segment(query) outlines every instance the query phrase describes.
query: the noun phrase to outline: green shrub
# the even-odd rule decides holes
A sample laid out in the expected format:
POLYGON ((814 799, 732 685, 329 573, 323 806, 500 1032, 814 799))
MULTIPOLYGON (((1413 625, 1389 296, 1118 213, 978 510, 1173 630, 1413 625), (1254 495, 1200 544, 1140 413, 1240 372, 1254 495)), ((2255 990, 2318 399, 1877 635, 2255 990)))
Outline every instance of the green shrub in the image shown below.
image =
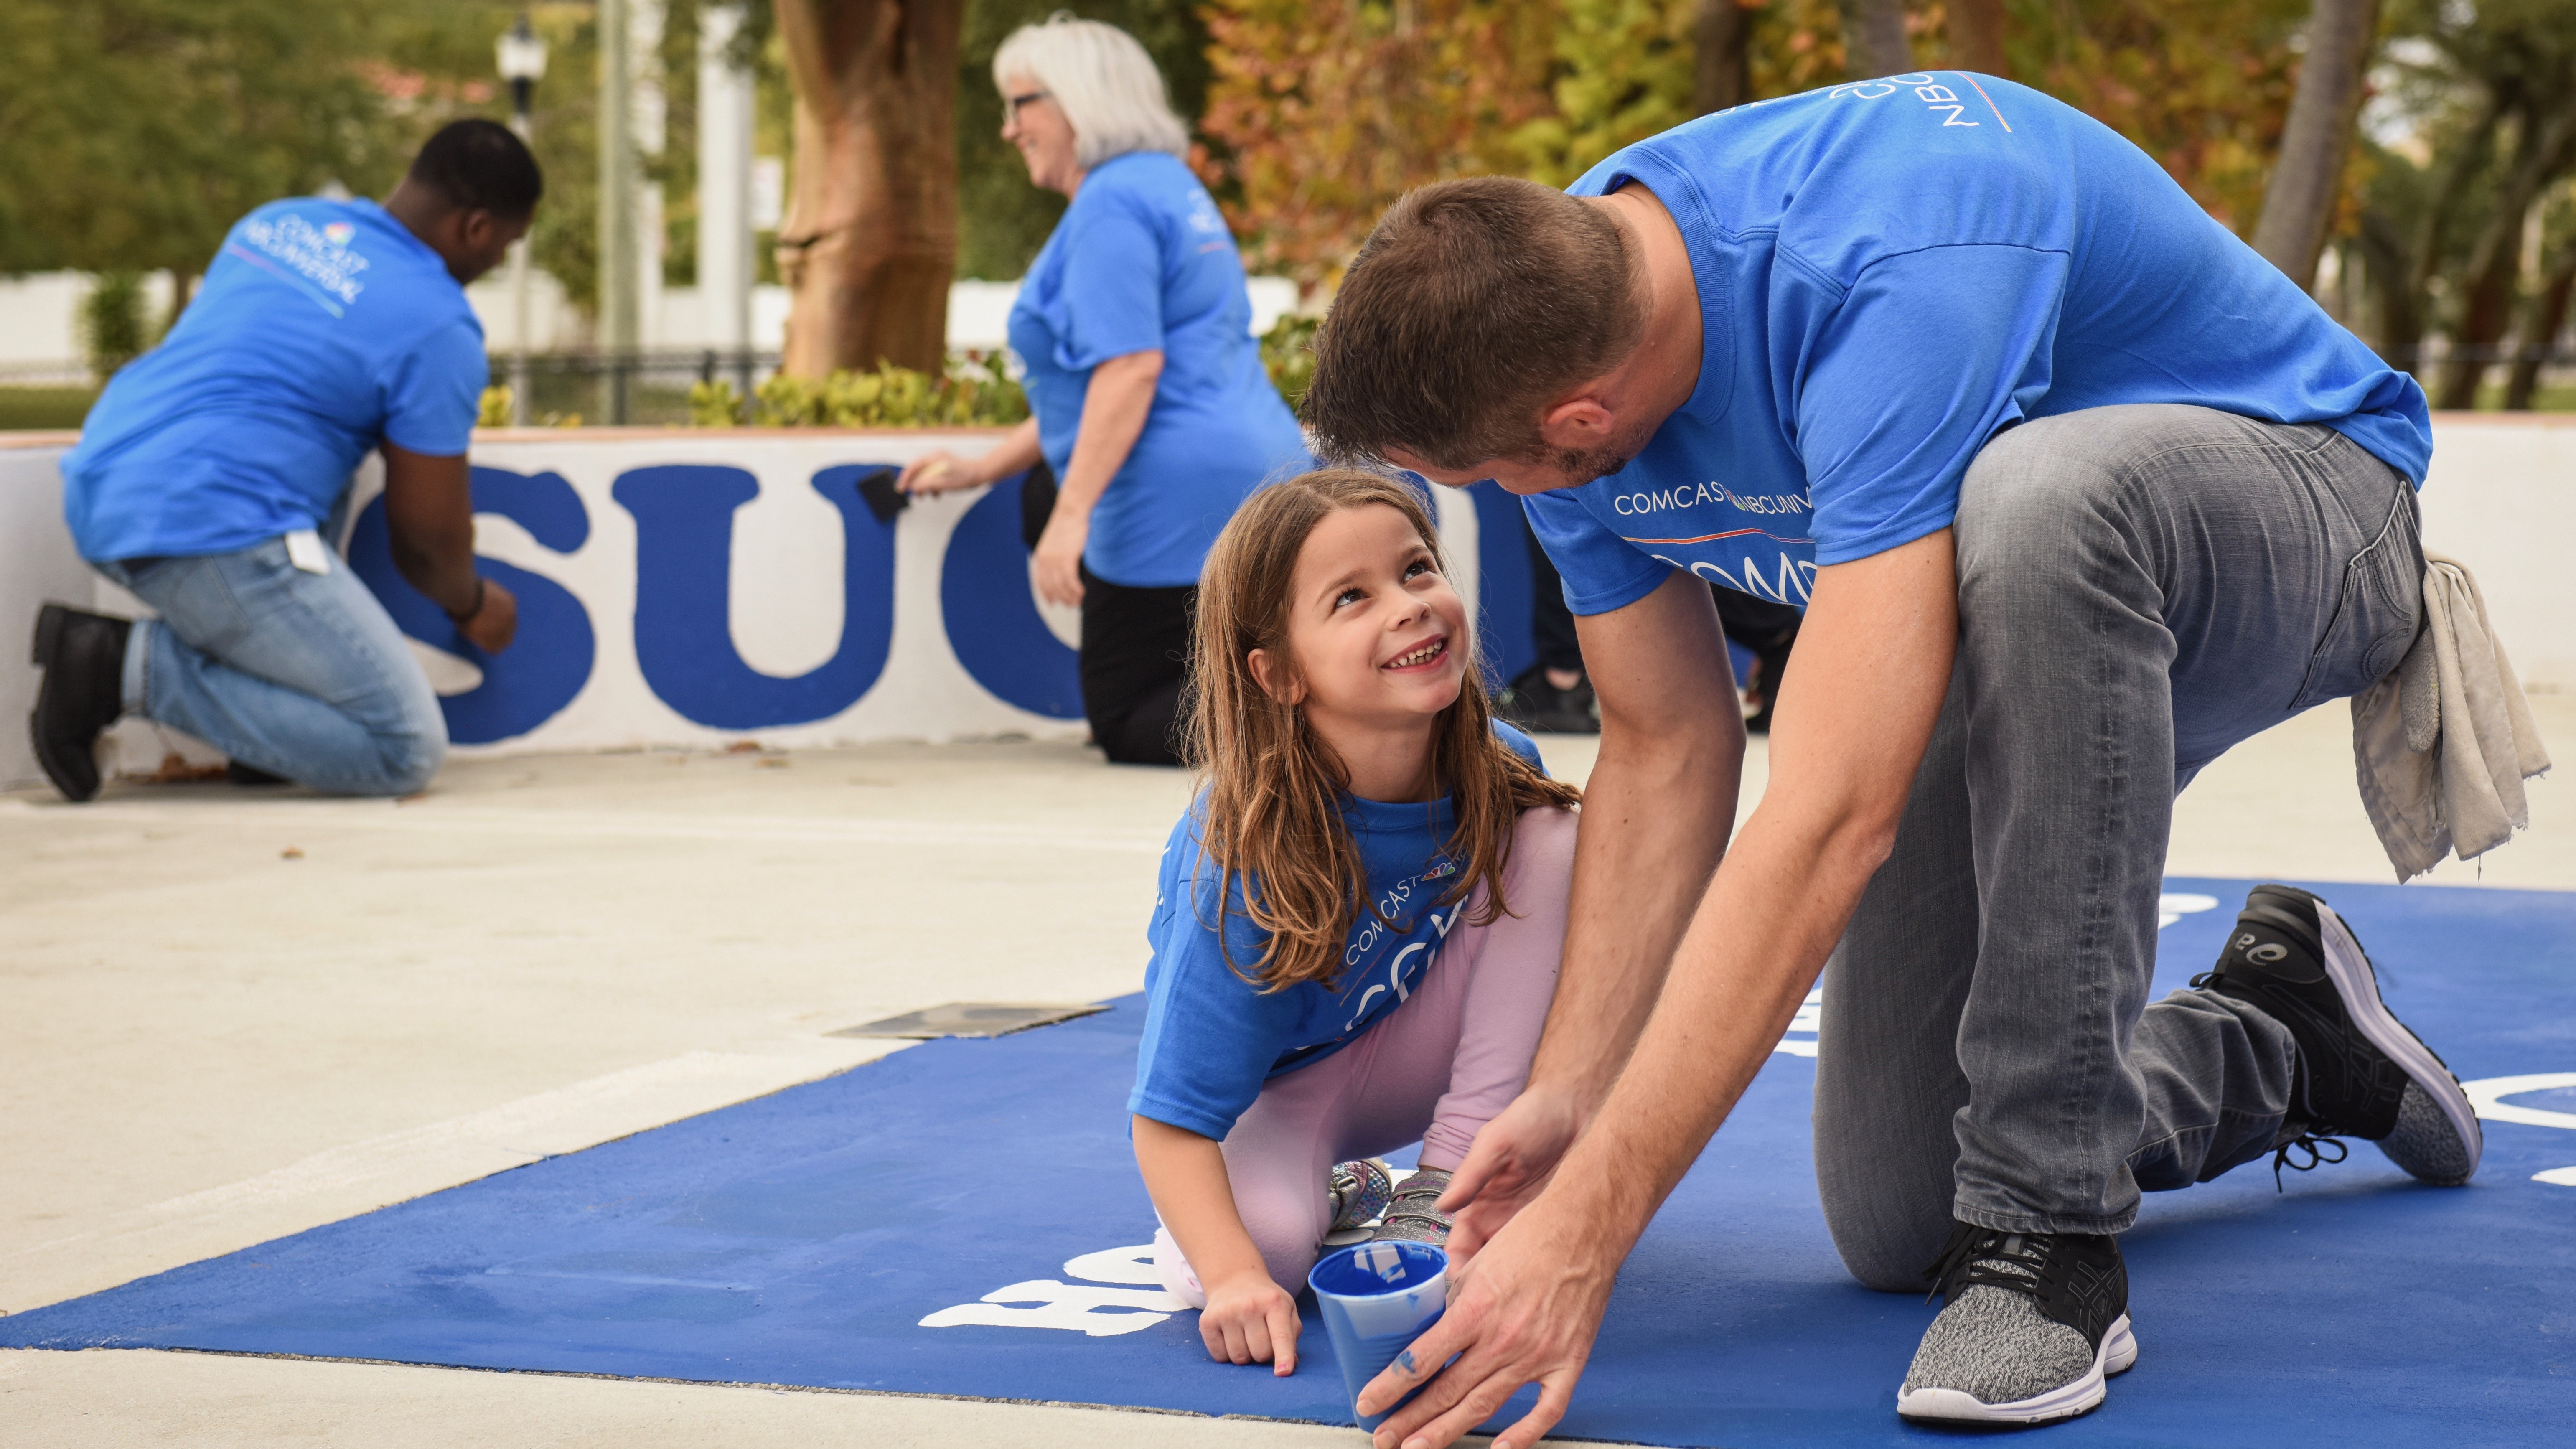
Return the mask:
POLYGON ((742 400, 730 381, 700 381, 691 386, 688 396, 690 425, 694 427, 731 427, 741 424, 743 409, 742 400))
POLYGON ((1272 381, 1292 410, 1298 408, 1311 381, 1315 366, 1312 346, 1320 318, 1290 313, 1282 317, 1260 340, 1262 359, 1272 381))
POLYGON ((80 317, 82 340, 91 370, 102 382, 149 347, 149 339, 142 279, 137 273, 120 271, 100 274, 81 306, 80 317))
POLYGON ((695 384, 688 395, 692 425, 709 426, 914 428, 1008 426, 1030 414, 1024 390, 1006 374, 1001 354, 956 360, 943 378, 887 364, 872 371, 838 370, 819 380, 778 374, 759 385, 747 405, 730 383, 718 381, 695 384))

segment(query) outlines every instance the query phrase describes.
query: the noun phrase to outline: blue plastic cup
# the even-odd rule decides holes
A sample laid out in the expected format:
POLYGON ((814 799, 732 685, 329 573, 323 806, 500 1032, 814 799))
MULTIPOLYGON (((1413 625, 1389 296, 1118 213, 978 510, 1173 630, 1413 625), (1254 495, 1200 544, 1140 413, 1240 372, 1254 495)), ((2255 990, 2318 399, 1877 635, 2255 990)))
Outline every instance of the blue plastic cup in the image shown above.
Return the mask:
POLYGON ((1309 1274, 1329 1339, 1344 1376, 1359 1428, 1373 1431, 1403 1400, 1380 1415, 1360 1415, 1356 1404, 1363 1389, 1445 1313, 1447 1254, 1440 1248, 1413 1241, 1380 1241, 1354 1245, 1323 1258, 1309 1274))

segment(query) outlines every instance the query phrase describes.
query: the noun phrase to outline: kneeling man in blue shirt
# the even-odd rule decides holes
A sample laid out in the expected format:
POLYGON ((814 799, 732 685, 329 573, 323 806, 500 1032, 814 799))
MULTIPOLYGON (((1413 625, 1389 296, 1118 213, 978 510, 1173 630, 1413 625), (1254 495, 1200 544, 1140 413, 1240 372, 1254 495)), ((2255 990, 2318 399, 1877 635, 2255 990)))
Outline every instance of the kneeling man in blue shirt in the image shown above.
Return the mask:
POLYGON ((1822 1207, 1845 1265, 1869 1287, 1945 1297, 1909 1367, 1889 1363, 1899 1414, 1925 1420, 2035 1424, 2088 1411, 2138 1352, 2120 1243, 2146 1191, 2182 1188, 2263 1156, 2311 1167, 2326 1139, 2360 1137, 2425 1182, 2466 1182, 2481 1150, 2474 1111, 2443 1063, 2384 1008, 2352 930, 2308 892, 2260 886, 2196 988, 2148 1003, 2173 797, 2230 745, 2393 669, 2419 628, 2422 564, 2415 495, 2432 447, 2424 398, 2112 131, 2040 93, 1976 74, 1897 75, 1715 114, 1619 152, 1563 193, 1498 178, 1425 187, 1391 209, 1353 263, 1321 331, 1306 418, 1327 454, 1379 458, 1455 485, 1490 476, 1517 494, 1561 575, 1603 718, 1583 813, 1563 977, 1525 1093, 1481 1134, 1448 1195, 1462 1271, 1444 1319, 1362 1395, 1365 1414, 1435 1380, 1376 1432, 1379 1446, 1446 1444, 1535 1380, 1540 1406, 1493 1442, 1525 1449, 1562 1414, 1623 1259, 1823 977, 1813 1133, 1822 1207), (1745 738, 1709 583, 1807 611, 1776 705, 1766 794, 1730 847, 1745 738))
POLYGON ((36 755, 57 789, 76 802, 97 794, 96 737, 126 712, 176 727, 225 751, 237 781, 292 780, 331 793, 392 796, 421 790, 440 765, 448 742, 439 702, 396 624, 328 543, 345 517, 352 471, 371 448, 385 457, 385 507, 397 568, 484 650, 506 648, 517 626, 512 595, 475 572, 467 445, 488 376, 481 328, 462 291, 526 231, 543 186, 534 157, 505 126, 469 119, 434 134, 385 204, 303 197, 264 205, 235 224, 206 273, 202 291, 162 343, 113 377, 62 464, 67 520, 83 558, 159 612, 142 623, 47 604, 38 617, 33 652, 46 673, 31 727, 36 755))

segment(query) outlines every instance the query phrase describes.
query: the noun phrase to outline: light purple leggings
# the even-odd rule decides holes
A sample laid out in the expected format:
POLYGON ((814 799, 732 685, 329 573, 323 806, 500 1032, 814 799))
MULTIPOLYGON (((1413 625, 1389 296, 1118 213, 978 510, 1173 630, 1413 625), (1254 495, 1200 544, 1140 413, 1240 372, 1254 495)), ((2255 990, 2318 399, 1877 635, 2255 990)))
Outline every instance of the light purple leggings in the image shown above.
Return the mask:
MULTIPOLYGON (((1556 984, 1567 920, 1576 824, 1571 812, 1545 807, 1521 814, 1504 880, 1510 912, 1481 927, 1463 923, 1452 932, 1408 1000, 1348 1047, 1269 1081, 1221 1145, 1238 1212, 1275 1281, 1292 1294, 1302 1290, 1331 1222, 1327 1175, 1336 1162, 1382 1154, 1420 1140, 1422 1167, 1453 1170, 1463 1162, 1479 1130, 1518 1095, 1526 1079, 1556 984)), ((1198 1307, 1205 1302, 1199 1282, 1168 1231, 1157 1229, 1157 1267, 1165 1288, 1198 1307)), ((1466 912, 1470 919, 1484 904, 1481 890, 1466 912)))

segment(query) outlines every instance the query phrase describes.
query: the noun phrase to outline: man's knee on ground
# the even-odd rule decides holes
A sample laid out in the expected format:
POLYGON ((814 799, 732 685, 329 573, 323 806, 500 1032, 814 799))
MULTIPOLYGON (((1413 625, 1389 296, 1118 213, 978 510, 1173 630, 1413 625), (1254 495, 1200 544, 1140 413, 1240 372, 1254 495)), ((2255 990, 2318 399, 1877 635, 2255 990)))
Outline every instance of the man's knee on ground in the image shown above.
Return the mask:
POLYGON ((411 795, 426 789, 442 766, 448 743, 443 729, 433 734, 424 735, 407 731, 380 733, 376 736, 378 756, 372 769, 337 779, 308 782, 331 792, 366 797, 411 795))
POLYGON ((1837 1244, 1846 1269, 1857 1282, 1874 1291, 1919 1294, 1929 1290, 1932 1282, 1925 1270, 1939 1251, 1940 1243, 1936 1242, 1918 1257, 1911 1254, 1889 1254, 1883 1247, 1874 1251, 1857 1251, 1837 1244))
POLYGON ((1938 1216, 1896 1215, 1883 1203, 1876 1211, 1854 1204, 1837 1205, 1830 1193, 1824 1202, 1829 1230, 1838 1254, 1851 1276, 1865 1287, 1882 1292, 1924 1293, 1930 1286, 1929 1269, 1942 1252, 1953 1226, 1945 1209, 1938 1216))

